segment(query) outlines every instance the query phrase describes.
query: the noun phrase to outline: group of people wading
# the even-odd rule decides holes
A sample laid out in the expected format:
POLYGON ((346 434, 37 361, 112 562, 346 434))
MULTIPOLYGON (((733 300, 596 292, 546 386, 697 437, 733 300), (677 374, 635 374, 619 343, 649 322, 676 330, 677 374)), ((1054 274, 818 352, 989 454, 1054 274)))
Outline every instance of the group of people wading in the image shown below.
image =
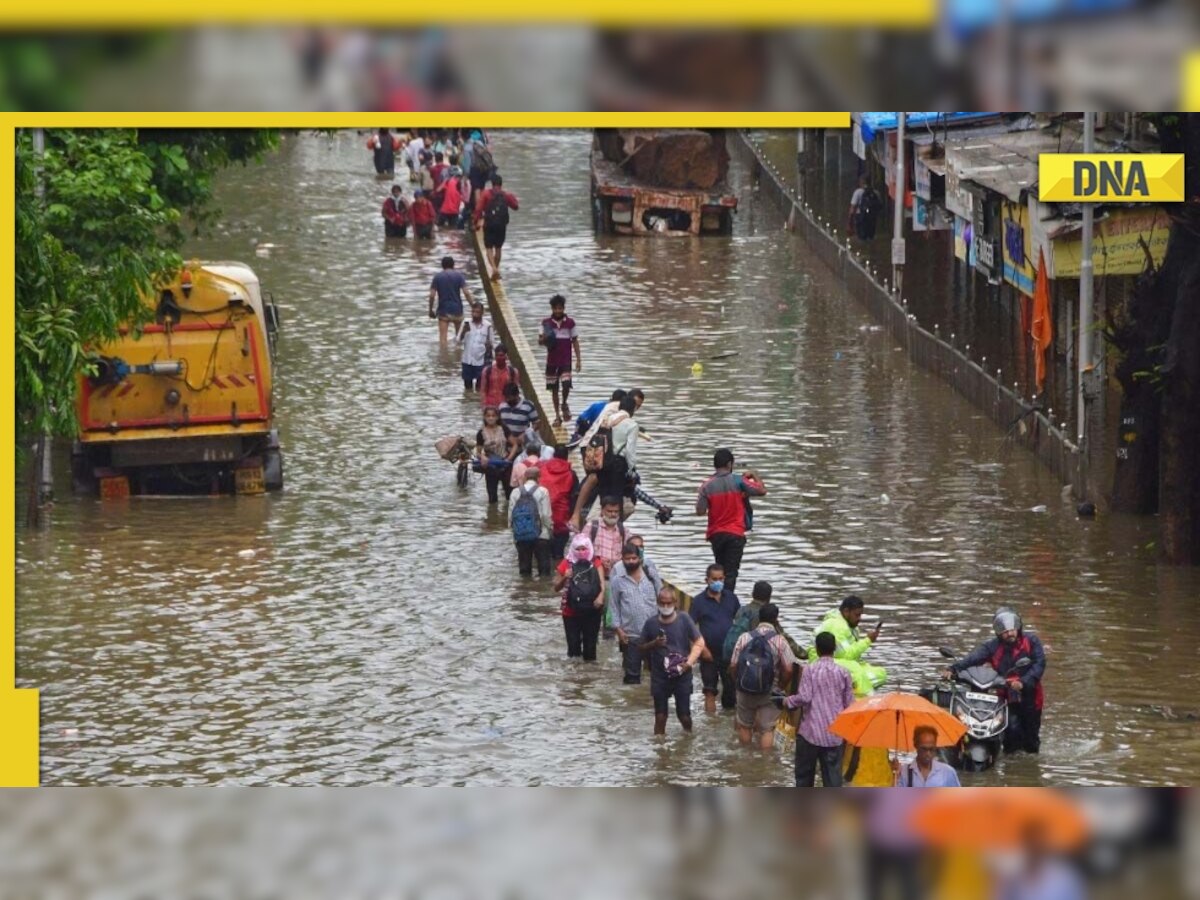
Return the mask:
MULTIPOLYGON (((550 315, 542 321, 539 342, 547 351, 545 382, 554 402, 554 426, 574 421, 572 438, 548 448, 539 437, 539 409, 521 390, 522 377, 449 256, 430 287, 430 316, 438 319, 443 343, 452 325, 461 348, 464 391, 480 398, 482 422, 475 436, 472 467, 484 477, 489 505, 505 498, 520 576, 550 578, 562 618, 568 658, 596 662, 602 642, 612 640, 619 655, 622 684, 634 691, 648 679, 656 735, 665 734, 672 702, 681 728, 693 730, 694 671, 699 670, 706 717, 730 710, 739 743, 771 751, 778 731, 795 739, 795 784, 812 787, 819 770, 822 785, 891 785, 897 778, 886 751, 848 749, 828 727, 855 699, 870 695, 887 682, 887 670, 865 659, 881 636, 882 621, 863 631, 864 600, 851 594, 825 613, 804 649, 781 626, 781 607, 768 581, 756 580, 746 604, 737 593, 745 546, 755 519, 751 500, 768 496, 764 481, 753 469, 738 469, 733 451, 719 447, 712 455, 713 472, 699 485, 693 511, 707 520, 706 537, 714 561, 704 571, 704 588, 688 599, 664 581, 643 537, 626 524, 640 500, 652 506, 665 523, 672 511, 641 490, 636 448, 643 433, 636 419, 647 397, 641 389, 619 389, 572 416, 568 399, 582 362, 578 328, 561 293, 549 298, 550 315), (577 452, 582 479, 570 461, 577 452), (472 307, 464 322, 464 296, 472 307)), ((996 617, 996 638, 947 669, 946 676, 988 660, 1004 673, 1019 656, 1031 657, 1034 664, 1009 678, 1006 689, 1014 694, 1012 735, 1005 738, 1005 750, 1038 751, 1045 658, 1040 644, 1015 615, 996 617)), ((953 769, 920 755, 930 736, 913 735, 919 754, 907 780, 912 787, 959 783, 953 769)))

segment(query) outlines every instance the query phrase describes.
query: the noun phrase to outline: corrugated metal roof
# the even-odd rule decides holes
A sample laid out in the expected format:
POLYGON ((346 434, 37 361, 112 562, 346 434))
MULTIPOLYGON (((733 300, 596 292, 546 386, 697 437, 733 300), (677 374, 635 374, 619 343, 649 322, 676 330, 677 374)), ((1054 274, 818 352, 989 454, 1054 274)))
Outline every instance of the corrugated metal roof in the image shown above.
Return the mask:
MULTIPOLYGON (((984 136, 976 134, 954 135, 946 144, 946 159, 949 168, 953 169, 960 179, 974 182, 1013 201, 1020 201, 1022 192, 1034 190, 1038 182, 1038 156, 1043 153, 1082 152, 1082 127, 1078 121, 1066 121, 1044 128, 984 136)), ((1158 147, 1147 141, 1135 145, 1122 141, 1114 130, 1096 133, 1096 152, 1121 152, 1154 151, 1158 147)))

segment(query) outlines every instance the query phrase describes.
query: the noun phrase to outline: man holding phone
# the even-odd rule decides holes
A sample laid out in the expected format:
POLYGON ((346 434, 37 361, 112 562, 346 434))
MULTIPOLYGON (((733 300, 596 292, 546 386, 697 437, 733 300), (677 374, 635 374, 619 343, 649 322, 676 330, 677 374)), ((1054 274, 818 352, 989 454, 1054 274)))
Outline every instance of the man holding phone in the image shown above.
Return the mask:
MULTIPOLYGON (((828 632, 834 636, 836 643, 834 658, 837 663, 847 669, 853 679, 855 696, 860 697, 871 694, 885 683, 887 678, 886 668, 862 662, 862 658, 879 638, 883 621, 878 622, 874 629, 864 635, 859 632, 859 625, 865 610, 865 604, 858 596, 850 595, 843 600, 837 609, 830 610, 814 631, 814 637, 821 632, 828 632)), ((815 644, 809 655, 810 661, 816 662, 815 644)))

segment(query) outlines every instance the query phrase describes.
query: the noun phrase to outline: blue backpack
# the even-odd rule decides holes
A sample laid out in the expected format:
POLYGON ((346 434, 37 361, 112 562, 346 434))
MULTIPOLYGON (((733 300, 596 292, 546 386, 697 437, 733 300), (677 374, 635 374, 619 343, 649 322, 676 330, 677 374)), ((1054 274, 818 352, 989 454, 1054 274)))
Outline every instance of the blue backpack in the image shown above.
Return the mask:
POLYGON ((537 502, 532 491, 522 488, 512 510, 511 524, 514 541, 519 542, 525 542, 536 541, 541 535, 542 525, 537 502))
POLYGON ((775 681, 775 654, 770 642, 770 636, 762 632, 756 630, 738 657, 736 685, 737 689, 745 693, 763 695, 770 693, 775 681))

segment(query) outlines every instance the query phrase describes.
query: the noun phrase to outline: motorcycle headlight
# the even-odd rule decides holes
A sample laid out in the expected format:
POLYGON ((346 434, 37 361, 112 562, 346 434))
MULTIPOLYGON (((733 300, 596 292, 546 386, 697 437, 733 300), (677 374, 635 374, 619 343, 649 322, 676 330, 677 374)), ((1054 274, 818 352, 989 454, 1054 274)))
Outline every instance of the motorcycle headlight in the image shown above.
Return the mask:
POLYGON ((958 715, 958 720, 969 727, 972 724, 973 720, 967 713, 963 712, 958 715))
POLYGON ((1001 709, 992 718, 989 724, 993 727, 1001 725, 1004 719, 1005 710, 1001 709))

